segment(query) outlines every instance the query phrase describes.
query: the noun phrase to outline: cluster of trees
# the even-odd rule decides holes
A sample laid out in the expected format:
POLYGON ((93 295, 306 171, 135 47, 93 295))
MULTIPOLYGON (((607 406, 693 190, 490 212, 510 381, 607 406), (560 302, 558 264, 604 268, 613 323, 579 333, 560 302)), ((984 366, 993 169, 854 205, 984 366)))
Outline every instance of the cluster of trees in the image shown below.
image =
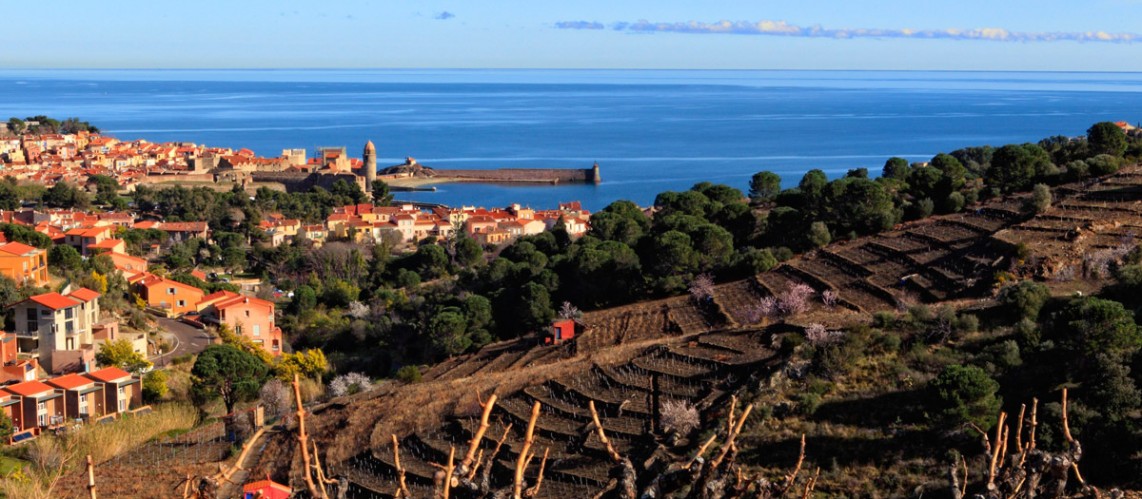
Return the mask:
POLYGON ((221 399, 228 414, 233 413, 235 406, 239 403, 256 398, 265 384, 273 378, 287 381, 293 379, 295 375, 321 383, 321 378, 329 369, 328 361, 320 350, 309 350, 291 354, 285 354, 275 360, 259 346, 242 341, 241 337, 223 332, 224 344, 208 346, 196 359, 191 371, 191 399, 200 406, 217 399, 221 399))
MULTIPOLYGON (((930 408, 937 424, 947 430, 955 430, 970 422, 985 431, 995 425, 995 417, 1001 409, 1016 415, 1019 403, 1069 386, 1072 399, 1068 410, 1071 430, 1090 452, 1084 454, 1084 474, 1099 481, 1117 481, 1142 474, 1142 462, 1136 451, 1142 444, 1142 331, 1134 318, 1142 303, 1137 297, 1142 289, 1142 254, 1137 249, 1123 262, 1117 262, 1114 271, 1118 283, 1093 296, 1052 297, 1047 285, 1025 280, 1002 289, 1000 314, 993 322, 993 334, 980 345, 966 347, 962 363, 948 364, 928 386, 930 408)), ((1042 449, 1060 449, 1066 441, 1055 428, 1042 428, 1038 441, 1042 449)), ((1057 420, 1063 410, 1057 402, 1040 405, 1040 420, 1057 420)))
POLYGON ((17 135, 26 134, 38 135, 45 134, 72 134, 82 131, 87 131, 93 133, 99 133, 99 129, 87 122, 74 117, 67 118, 61 121, 42 115, 38 115, 21 119, 17 117, 11 117, 7 123, 9 132, 17 135))
POLYGON ((136 208, 144 212, 153 213, 171 221, 207 220, 214 226, 242 228, 256 225, 261 221, 263 213, 272 212, 282 213, 286 218, 296 218, 309 223, 320 223, 337 207, 366 202, 369 197, 354 183, 339 180, 328 190, 317 186, 304 193, 286 193, 265 187, 259 188, 252 197, 238 185, 228 192, 219 192, 205 187, 187 188, 179 186, 158 188, 144 185, 137 186, 133 196, 136 208))
MULTIPOLYGON (((808 361, 803 382, 785 395, 793 399, 797 416, 820 420, 859 421, 868 427, 908 427, 910 436, 866 442, 853 439, 842 444, 847 451, 877 455, 892 454, 934 437, 963 453, 977 453, 981 435, 976 431, 994 431, 999 411, 1006 411, 1013 431, 1023 402, 1029 417, 1033 398, 1037 398, 1037 447, 1049 452, 1066 450, 1068 443, 1058 424, 1064 412, 1057 398, 1061 388, 1069 388, 1068 418, 1071 432, 1083 445, 1083 474, 1090 483, 1124 485, 1142 475, 1142 392, 1142 332, 1135 316, 1142 307, 1142 251, 1136 250, 1113 270, 1118 282, 1097 295, 1053 296, 1047 285, 1027 280, 1002 288, 997 308, 967 312, 946 307, 913 306, 904 312, 879 312, 870 325, 853 327, 823 335, 809 327, 805 335, 785 335, 781 350, 794 357, 808 361), (881 386, 872 395, 864 391, 854 402, 852 386, 881 386), (826 396, 842 387, 845 393, 831 398, 826 396)), ((763 392, 762 398, 771 404, 775 394, 763 392)))
MULTIPOLYGON (((1142 149, 1139 140, 1130 138, 1114 123, 1105 122, 1092 125, 1085 138, 1051 137, 1037 143, 1011 144, 996 148, 990 146, 970 147, 936 155, 928 163, 910 164, 906 159, 894 157, 887 160, 879 178, 870 180, 867 169, 850 170, 843 178, 829 181, 821 169, 807 172, 796 187, 782 190, 779 176, 771 172, 760 172, 751 179, 749 195, 754 204, 768 208, 760 238, 763 246, 783 246, 798 250, 820 246, 834 239, 876 233, 902 221, 919 219, 930 215, 959 212, 980 200, 1031 189, 1036 184, 1051 185, 1116 172, 1129 148, 1142 149)), ((1041 206, 1043 201, 1036 201, 1030 208, 1041 206)))
POLYGON ((90 175, 84 187, 64 181, 58 182, 49 188, 34 184, 18 185, 13 177, 4 177, 0 184, 0 209, 15 210, 26 204, 42 207, 87 210, 97 205, 104 208, 117 211, 126 210, 129 206, 129 199, 119 196, 120 185, 113 177, 100 174, 90 175))

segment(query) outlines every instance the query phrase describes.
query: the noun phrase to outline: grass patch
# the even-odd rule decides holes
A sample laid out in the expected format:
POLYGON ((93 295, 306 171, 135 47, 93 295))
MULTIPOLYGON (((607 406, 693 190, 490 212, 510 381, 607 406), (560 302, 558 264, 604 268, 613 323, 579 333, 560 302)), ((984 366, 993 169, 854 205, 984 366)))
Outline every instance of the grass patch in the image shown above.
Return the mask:
POLYGON ((0 455, 0 476, 8 476, 22 469, 25 465, 29 464, 26 461, 12 457, 0 455))
POLYGON ((135 416, 128 416, 112 423, 89 425, 60 437, 48 436, 40 438, 59 438, 64 448, 73 450, 80 456, 90 454, 96 462, 103 462, 117 455, 139 446, 154 438, 171 432, 185 431, 195 426, 198 416, 196 409, 187 404, 172 403, 155 406, 151 412, 135 416))

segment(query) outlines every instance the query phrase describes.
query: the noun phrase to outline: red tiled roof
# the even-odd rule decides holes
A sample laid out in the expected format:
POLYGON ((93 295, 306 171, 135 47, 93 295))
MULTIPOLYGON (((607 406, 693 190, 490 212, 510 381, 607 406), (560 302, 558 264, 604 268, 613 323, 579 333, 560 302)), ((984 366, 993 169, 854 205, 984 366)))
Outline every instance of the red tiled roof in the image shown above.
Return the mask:
POLYGON ((147 262, 145 259, 117 252, 110 252, 108 254, 112 259, 116 268, 123 270, 132 270, 141 271, 147 269, 147 262))
POLYGON ((66 235, 70 236, 89 237, 96 237, 107 231, 111 227, 105 226, 101 227, 87 228, 75 228, 66 232, 66 235))
POLYGON ((203 221, 197 222, 164 222, 158 227, 162 230, 170 232, 202 232, 207 230, 208 228, 207 222, 203 221))
POLYGON ((79 305, 79 301, 54 292, 34 296, 27 299, 52 310, 59 310, 79 305))
POLYGON ((125 378, 128 378, 132 375, 122 369, 115 367, 106 368, 85 374, 86 377, 102 382, 109 383, 117 382, 125 378))
POLYGON ((5 389, 20 396, 29 397, 37 397, 44 394, 44 392, 54 392, 54 389, 50 386, 42 382, 33 380, 12 385, 5 387, 5 389))
POLYGON ((6 244, 0 244, 0 251, 21 257, 29 255, 40 250, 39 248, 30 247, 23 243, 15 242, 10 242, 6 244))
POLYGON ((79 374, 69 374, 66 375, 46 380, 47 384, 60 388, 68 390, 75 390, 93 384, 94 381, 79 374))
POLYGON ((231 298, 239 296, 237 293, 231 291, 225 290, 221 290, 214 293, 204 296, 201 302, 206 302, 214 300, 225 299, 231 298))
POLYGON ((251 496, 256 493, 261 493, 260 497, 267 499, 286 499, 292 494, 292 490, 288 486, 276 483, 268 479, 249 483, 243 486, 243 494, 251 496))
POLYGON ((0 245, 0 251, 18 256, 27 256, 38 251, 38 248, 17 242, 9 242, 9 243, 0 245))
POLYGON ((124 244, 123 240, 119 239, 115 239, 107 239, 103 241, 89 245, 88 246, 89 249, 113 249, 122 244, 124 244))
POLYGON ((166 287, 175 287, 180 288, 192 292, 204 293, 200 288, 174 280, 150 274, 145 279, 140 282, 141 285, 149 289, 154 286, 158 285, 166 287))
POLYGON ((215 304, 215 308, 221 310, 235 305, 248 303, 254 305, 262 307, 274 308, 274 303, 254 297, 239 295, 217 303, 215 304))
POLYGON ((78 299, 84 302, 89 302, 100 297, 100 293, 90 289, 82 287, 72 292, 66 296, 78 299))

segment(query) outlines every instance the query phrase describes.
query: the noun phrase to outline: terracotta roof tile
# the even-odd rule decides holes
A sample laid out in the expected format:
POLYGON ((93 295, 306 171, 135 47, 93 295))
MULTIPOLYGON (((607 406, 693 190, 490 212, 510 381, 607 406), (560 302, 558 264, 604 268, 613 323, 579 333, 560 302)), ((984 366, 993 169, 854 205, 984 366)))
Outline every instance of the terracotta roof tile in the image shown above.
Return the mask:
POLYGON ((107 383, 111 383, 121 381, 125 378, 129 378, 132 376, 128 372, 116 367, 110 367, 91 372, 83 375, 94 380, 107 383))
POLYGON ((54 389, 50 386, 42 382, 33 380, 12 385, 5 387, 5 389, 20 396, 29 397, 37 397, 41 396, 46 392, 54 393, 54 389))
POLYGON ((79 305, 81 302, 54 292, 38 295, 28 298, 28 300, 53 310, 59 310, 79 305))
POLYGON ((101 296, 100 293, 90 289, 82 287, 72 292, 66 296, 78 299, 84 302, 89 302, 98 298, 101 296))
POLYGON ((46 380, 47 384, 60 388, 68 390, 74 390, 79 389, 94 383, 94 381, 79 374, 70 374, 46 380))

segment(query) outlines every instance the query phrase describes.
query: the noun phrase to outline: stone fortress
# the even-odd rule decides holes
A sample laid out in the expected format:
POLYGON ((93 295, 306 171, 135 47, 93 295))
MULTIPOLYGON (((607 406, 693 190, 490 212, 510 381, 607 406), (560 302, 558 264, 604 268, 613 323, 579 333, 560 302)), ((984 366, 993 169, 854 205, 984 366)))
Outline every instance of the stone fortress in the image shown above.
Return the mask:
POLYGON ((601 179, 598 163, 587 169, 507 168, 493 169, 436 169, 421 164, 410 157, 402 164, 387 167, 378 172, 376 147, 371 140, 365 144, 361 159, 349 157, 345 147, 319 147, 311 159, 305 149, 286 149, 279 158, 261 158, 240 153, 224 156, 205 155, 196 159, 195 170, 213 172, 214 182, 234 182, 247 188, 279 184, 288 192, 305 192, 317 186, 328 190, 339 180, 357 184, 365 193, 370 193, 373 182, 379 178, 387 182, 399 184, 402 180, 419 179, 458 182, 513 183, 599 183, 601 179))

